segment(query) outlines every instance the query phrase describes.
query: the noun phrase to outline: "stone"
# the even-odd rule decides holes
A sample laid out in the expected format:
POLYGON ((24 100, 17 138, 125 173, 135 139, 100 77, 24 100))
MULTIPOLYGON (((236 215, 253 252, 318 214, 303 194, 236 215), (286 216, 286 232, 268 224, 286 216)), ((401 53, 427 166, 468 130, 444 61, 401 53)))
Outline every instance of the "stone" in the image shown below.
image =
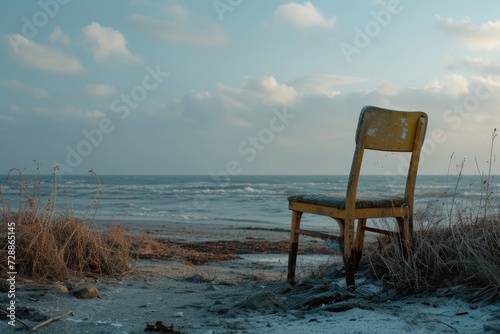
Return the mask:
POLYGON ((58 283, 57 283, 53 285, 56 291, 63 293, 68 293, 69 291, 68 287, 62 284, 58 283))
POLYGON ((88 287, 84 287, 76 289, 71 293, 76 297, 82 299, 90 299, 99 297, 99 293, 98 289, 94 286, 86 286, 88 287))

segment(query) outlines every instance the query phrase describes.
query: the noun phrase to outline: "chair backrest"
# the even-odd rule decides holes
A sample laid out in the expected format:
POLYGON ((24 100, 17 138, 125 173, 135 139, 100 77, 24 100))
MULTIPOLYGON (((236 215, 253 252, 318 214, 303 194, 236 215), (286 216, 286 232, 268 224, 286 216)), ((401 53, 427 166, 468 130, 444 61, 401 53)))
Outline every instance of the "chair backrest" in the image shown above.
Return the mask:
POLYGON ((363 145, 365 149, 401 152, 413 152, 418 126, 422 118, 427 119, 427 115, 422 112, 412 112, 396 111, 369 106, 361 110, 356 136, 356 145, 363 145))
POLYGON ((353 159, 348 185, 346 207, 350 205, 354 209, 355 197, 363 155, 365 149, 385 151, 402 152, 411 152, 411 158, 406 183, 405 197, 409 205, 413 206, 413 197, 421 148, 424 141, 427 125, 428 118, 426 113, 422 112, 412 112, 389 110, 371 106, 368 106, 363 108, 360 114, 356 136, 356 147, 353 159))

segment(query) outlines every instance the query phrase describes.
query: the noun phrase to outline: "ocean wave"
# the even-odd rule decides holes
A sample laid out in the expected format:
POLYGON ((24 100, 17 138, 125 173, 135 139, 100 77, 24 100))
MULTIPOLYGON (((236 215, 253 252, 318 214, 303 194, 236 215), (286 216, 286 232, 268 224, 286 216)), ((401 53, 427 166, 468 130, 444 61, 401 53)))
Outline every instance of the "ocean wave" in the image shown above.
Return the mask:
POLYGON ((245 191, 250 192, 257 192, 257 191, 256 189, 249 186, 248 186, 244 188, 245 191))

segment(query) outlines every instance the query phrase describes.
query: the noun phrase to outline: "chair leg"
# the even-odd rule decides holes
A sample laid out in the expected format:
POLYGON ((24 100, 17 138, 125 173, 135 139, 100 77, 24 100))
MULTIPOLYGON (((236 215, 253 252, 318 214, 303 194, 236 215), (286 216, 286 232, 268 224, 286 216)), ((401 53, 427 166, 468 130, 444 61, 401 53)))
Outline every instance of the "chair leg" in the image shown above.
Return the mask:
POLYGON ((357 229, 356 237, 355 252, 355 269, 356 271, 359 267, 360 260, 362 255, 364 244, 365 230, 364 228, 366 225, 367 218, 360 218, 359 220, 358 218, 357 229))
POLYGON ((399 228, 401 245, 403 252, 403 256, 408 257, 411 251, 413 242, 413 223, 412 218, 411 216, 397 219, 399 228))
POLYGON ((413 248, 413 219, 412 215, 409 215, 405 220, 406 224, 404 226, 405 230, 404 231, 405 238, 403 242, 404 242, 405 255, 408 257, 410 254, 413 248))
POLYGON ((354 220, 345 220, 344 243, 344 263, 346 275, 346 286, 349 288, 354 288, 355 282, 354 276, 355 272, 356 260, 355 248, 354 237, 354 220))
POLYGON ((288 263, 288 273, 287 278, 290 285, 295 285, 295 277, 296 265, 298 249, 299 237, 299 233, 301 218, 303 213, 298 211, 292 211, 292 217, 290 237, 290 245, 288 263))

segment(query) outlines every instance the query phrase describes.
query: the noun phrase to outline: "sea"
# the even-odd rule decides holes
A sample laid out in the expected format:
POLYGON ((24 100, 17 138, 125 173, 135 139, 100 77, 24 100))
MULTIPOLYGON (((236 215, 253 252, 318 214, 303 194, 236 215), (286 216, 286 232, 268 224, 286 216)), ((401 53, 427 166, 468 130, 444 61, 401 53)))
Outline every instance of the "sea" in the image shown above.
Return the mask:
MULTIPOLYGON (((64 175, 60 176, 48 175, 22 175, 22 183, 18 175, 3 176, 0 188, 2 210, 16 210, 19 206, 20 198, 26 206, 28 196, 38 200, 45 206, 49 200, 55 204, 59 213, 64 214, 70 212, 87 220, 115 221, 119 222, 130 221, 139 222, 147 227, 148 222, 175 222, 222 223, 238 225, 289 227, 291 214, 288 208, 287 196, 298 193, 329 192, 345 192, 349 176, 333 175, 240 175, 234 176, 182 175, 147 176, 141 175, 64 175)), ((479 175, 463 175, 459 176, 439 175, 419 175, 415 192, 416 210, 434 210, 436 215, 444 217, 451 212, 484 204, 486 199, 486 184, 490 195, 488 199, 498 209, 497 195, 499 183, 493 177, 487 180, 479 175)), ((401 194, 404 190, 404 181, 382 175, 364 175, 360 178, 358 191, 385 194, 401 194)), ((324 217, 311 217, 312 222, 321 224, 324 217)))

